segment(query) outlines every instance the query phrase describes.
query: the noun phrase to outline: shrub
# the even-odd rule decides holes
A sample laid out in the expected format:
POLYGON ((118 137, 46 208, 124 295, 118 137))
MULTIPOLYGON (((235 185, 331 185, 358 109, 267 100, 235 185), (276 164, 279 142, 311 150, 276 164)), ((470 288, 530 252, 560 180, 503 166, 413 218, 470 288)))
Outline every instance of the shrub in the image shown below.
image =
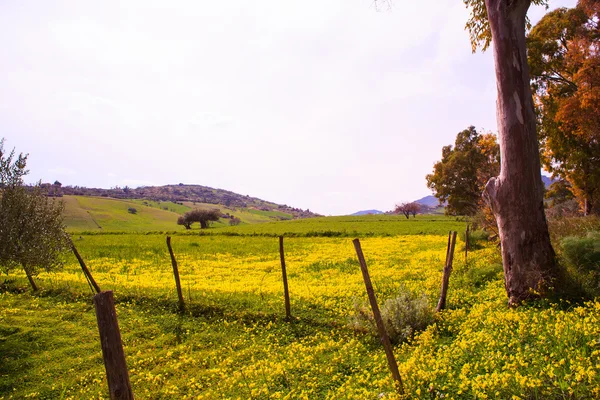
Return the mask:
POLYGON ((129 207, 128 210, 129 213, 132 214, 137 214, 137 209, 133 207, 129 207))
POLYGON ((600 232, 588 232, 586 236, 582 237, 576 237, 572 236, 563 238, 561 242, 562 257, 565 263, 562 267, 563 279, 566 279, 569 284, 568 290, 572 292, 576 289, 575 293, 579 296, 592 297, 600 295, 600 232))
POLYGON ((563 255, 566 261, 571 265, 582 271, 591 272, 597 272, 600 268, 600 232, 590 232, 584 237, 567 237, 562 240, 562 245, 563 255))
MULTIPOLYGON (((415 333, 424 329, 433 322, 434 313, 425 294, 416 294, 412 292, 405 286, 401 286, 396 297, 387 300, 381 308, 381 313, 385 328, 389 336, 392 343, 397 344, 409 340, 415 333)), ((351 319, 350 323, 351 327, 358 331, 368 332, 378 337, 377 327, 372 314, 371 309, 364 305, 355 305, 356 314, 351 319)))
POLYGON ((240 224, 241 222, 240 218, 236 217, 232 217, 231 219, 230 217, 229 224, 231 226, 235 226, 240 224))
MULTIPOLYGON (((472 250, 478 249, 483 247, 481 243, 489 240, 490 233, 484 230, 476 230, 474 231, 469 231, 469 235, 468 239, 469 249, 472 250)), ((467 232, 461 232, 461 239, 466 243, 465 237, 467 232)))

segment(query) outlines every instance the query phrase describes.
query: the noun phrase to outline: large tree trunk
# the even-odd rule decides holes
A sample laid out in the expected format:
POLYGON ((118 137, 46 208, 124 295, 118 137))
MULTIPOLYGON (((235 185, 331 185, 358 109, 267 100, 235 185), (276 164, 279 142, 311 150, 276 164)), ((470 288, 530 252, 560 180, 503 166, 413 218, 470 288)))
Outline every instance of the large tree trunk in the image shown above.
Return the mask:
POLYGON ((501 174, 487 183, 483 196, 491 207, 498 223, 501 244, 506 289, 511 306, 538 293, 543 293, 552 286, 556 273, 555 254, 550 242, 543 204, 543 189, 534 111, 526 53, 525 36, 525 18, 531 0, 485 0, 492 34, 498 94, 497 115, 501 156, 501 174))

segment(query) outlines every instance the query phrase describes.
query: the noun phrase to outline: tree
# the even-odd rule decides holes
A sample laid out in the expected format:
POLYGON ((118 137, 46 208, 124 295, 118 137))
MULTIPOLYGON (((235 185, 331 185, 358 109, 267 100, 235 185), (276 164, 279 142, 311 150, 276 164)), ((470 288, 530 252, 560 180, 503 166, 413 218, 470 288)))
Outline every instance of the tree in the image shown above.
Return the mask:
POLYGON ((421 206, 417 203, 413 202, 409 203, 408 202, 404 202, 395 206, 394 213, 398 214, 402 213, 408 220, 411 213, 416 218, 416 214, 420 212, 421 208, 421 206))
POLYGON ((410 203, 403 202, 405 203, 397 204, 395 207, 394 212, 395 214, 399 214, 402 213, 408 219, 409 219, 410 213, 408 205, 410 203))
POLYGON ((185 217, 186 216, 179 216, 177 222, 178 225, 182 225, 185 226, 186 229, 191 229, 192 222, 187 220, 185 217))
MULTIPOLYGON (((510 305, 515 305, 537 293, 543 293, 555 284, 556 270, 555 254, 551 244, 543 204, 543 190, 538 142, 536 132, 536 124, 525 45, 526 15, 532 0, 462 0, 472 11, 471 18, 467 23, 474 50, 479 46, 486 48, 492 43, 494 55, 498 95, 497 114, 500 150, 502 155, 500 175, 487 182, 484 195, 497 220, 502 251, 505 285, 510 305)), ((533 4, 546 4, 546 0, 533 0, 533 4)))
POLYGON ((413 202, 408 204, 410 214, 412 214, 414 219, 415 217, 416 219, 416 214, 421 212, 421 206, 419 203, 413 202))
POLYGON ((594 213, 600 214, 600 40, 599 30, 600 3, 596 1, 580 0, 577 7, 571 9, 561 8, 553 11, 544 16, 528 35, 528 60, 531 67, 532 85, 539 120, 538 131, 540 136, 542 151, 542 162, 545 168, 569 183, 570 189, 577 199, 584 214, 594 213))
POLYGON ((473 215, 483 207, 482 193, 488 180, 499 172, 500 158, 499 148, 494 135, 490 133, 480 134, 476 131, 475 127, 471 126, 457 134, 454 147, 449 145, 442 148, 442 160, 435 163, 433 173, 426 176, 427 184, 442 204, 447 202, 446 213, 453 215, 473 215))
POLYGON ((210 221, 218 221, 221 216, 221 213, 219 209, 214 208, 212 209, 195 209, 187 212, 182 216, 178 217, 177 223, 180 225, 184 225, 187 229, 191 229, 191 225, 195 222, 199 222, 202 229, 208 228, 210 221))
POLYGON ((0 142, 0 269, 6 273, 15 268, 22 267, 33 289, 38 290, 33 278, 41 270, 50 271, 59 269, 62 265, 61 253, 69 249, 69 240, 64 228, 62 213, 63 209, 63 203, 43 195, 39 184, 33 188, 26 188, 23 183, 23 178, 28 172, 26 168, 27 155, 20 154, 16 157, 14 149, 8 154, 3 150, 4 138, 0 142))

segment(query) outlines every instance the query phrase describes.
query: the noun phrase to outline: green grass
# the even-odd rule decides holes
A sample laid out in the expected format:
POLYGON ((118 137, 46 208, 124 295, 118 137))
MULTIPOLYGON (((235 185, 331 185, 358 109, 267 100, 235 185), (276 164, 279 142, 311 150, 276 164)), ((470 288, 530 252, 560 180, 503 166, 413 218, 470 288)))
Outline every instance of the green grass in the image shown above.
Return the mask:
POLYGON ((185 229, 175 224, 179 214, 154 207, 145 206, 139 202, 97 197, 73 196, 65 196, 65 221, 68 231, 74 232, 87 231, 105 232, 126 231, 162 231, 166 230, 179 231, 185 229), (128 208, 135 208, 138 212, 134 215, 128 212, 128 208))
POLYGON ((351 237, 409 235, 424 235, 428 234, 447 235, 450 230, 461 231, 465 229, 465 222, 458 218, 439 215, 419 215, 415 218, 407 219, 403 216, 391 215, 366 215, 360 216, 322 217, 287 221, 271 222, 258 225, 248 225, 207 230, 207 234, 241 235, 290 236, 314 236, 351 237))
MULTIPOLYGON (((156 201, 140 199, 115 199, 100 197, 76 196, 64 196, 62 199, 65 205, 64 217, 68 232, 146 232, 169 231, 180 231, 186 229, 176 224, 177 218, 186 212, 196 208, 219 208, 222 213, 228 213, 240 219, 242 224, 256 224, 291 218, 291 215, 276 211, 264 211, 252 209, 236 208, 231 208, 220 205, 202 203, 186 202, 180 204, 169 201, 156 201), (132 214, 127 211, 131 207, 135 208, 138 213, 132 214)), ((221 219, 211 224, 212 228, 229 227, 229 219, 221 219)), ((196 224, 193 229, 197 231, 200 227, 196 224)))

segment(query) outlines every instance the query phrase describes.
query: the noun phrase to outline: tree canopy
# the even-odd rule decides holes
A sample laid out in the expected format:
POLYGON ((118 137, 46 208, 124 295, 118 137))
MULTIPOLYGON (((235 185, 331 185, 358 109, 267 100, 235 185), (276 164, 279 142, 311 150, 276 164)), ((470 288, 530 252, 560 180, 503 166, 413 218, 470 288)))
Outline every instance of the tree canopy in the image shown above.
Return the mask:
POLYGON ((69 240, 64 229, 62 213, 63 209, 62 202, 47 197, 43 194, 39 185, 32 188, 24 187, 23 178, 28 172, 26 169, 27 155, 20 154, 16 157, 15 150, 5 153, 3 138, 0 142, 0 269, 6 273, 15 268, 22 266, 33 288, 37 290, 33 278, 40 270, 51 271, 62 267, 61 253, 69 248, 69 240))
POLYGON ((442 150, 442 160, 435 163, 433 173, 426 176, 428 186, 441 203, 447 202, 446 213, 456 215, 474 215, 483 203, 481 194, 488 180, 499 173, 500 154, 495 135, 490 133, 480 134, 476 131, 475 127, 471 126, 457 134, 454 147, 452 145, 444 146, 442 150))
MULTIPOLYGON (((471 10, 470 16, 464 28, 469 32, 472 49, 473 52, 476 52, 478 48, 484 51, 488 49, 492 40, 492 34, 490 28, 485 0, 463 0, 465 6, 471 10)), ((548 6, 548 0, 532 0, 531 3, 535 5, 548 6)), ((531 26, 528 19, 526 20, 527 29, 531 26)))
POLYGON ((186 229, 191 229, 192 224, 196 222, 200 223, 202 229, 208 228, 210 221, 218 221, 221 216, 220 210, 216 208, 211 209, 195 209, 187 212, 182 216, 178 217, 177 224, 182 225, 186 227, 186 229))
POLYGON ((546 14, 528 35, 528 57, 532 78, 532 88, 538 116, 538 132, 541 144, 541 159, 544 167, 555 175, 568 182, 584 213, 600 213, 600 32, 599 28, 600 2, 587 0, 579 2, 573 9, 561 8, 546 14))

